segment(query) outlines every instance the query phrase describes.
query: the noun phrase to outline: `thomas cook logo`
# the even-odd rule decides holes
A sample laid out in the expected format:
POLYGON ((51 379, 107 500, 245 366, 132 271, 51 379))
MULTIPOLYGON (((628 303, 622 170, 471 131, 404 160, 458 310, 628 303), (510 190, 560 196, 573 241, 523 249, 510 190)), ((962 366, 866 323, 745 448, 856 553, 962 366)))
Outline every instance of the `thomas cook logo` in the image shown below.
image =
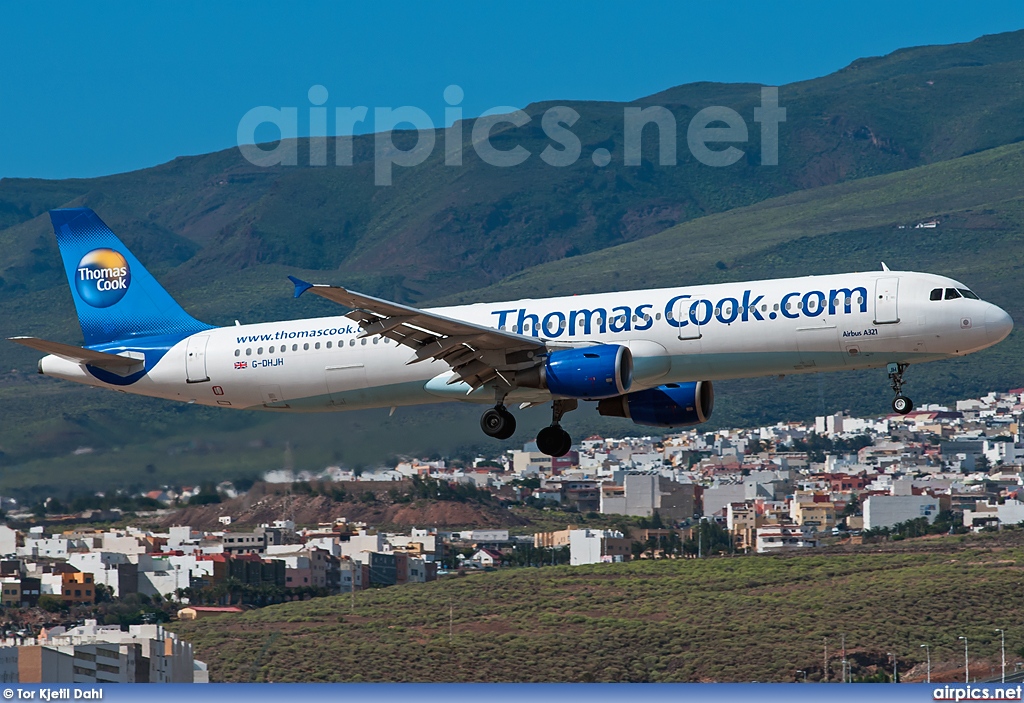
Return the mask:
POLYGON ((124 297, 130 284, 131 276, 127 261, 121 254, 111 249, 103 248, 93 250, 86 254, 78 264, 75 277, 76 288, 81 298, 93 307, 104 308, 114 305, 124 297))

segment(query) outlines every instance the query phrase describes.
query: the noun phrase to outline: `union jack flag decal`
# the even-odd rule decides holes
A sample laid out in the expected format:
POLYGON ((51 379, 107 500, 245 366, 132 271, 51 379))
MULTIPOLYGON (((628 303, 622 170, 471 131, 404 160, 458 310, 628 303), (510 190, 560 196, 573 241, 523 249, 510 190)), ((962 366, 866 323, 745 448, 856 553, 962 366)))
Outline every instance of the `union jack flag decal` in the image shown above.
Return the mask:
POLYGON ((247 362, 245 361, 234 362, 234 368, 237 369, 243 369, 247 368, 247 362))

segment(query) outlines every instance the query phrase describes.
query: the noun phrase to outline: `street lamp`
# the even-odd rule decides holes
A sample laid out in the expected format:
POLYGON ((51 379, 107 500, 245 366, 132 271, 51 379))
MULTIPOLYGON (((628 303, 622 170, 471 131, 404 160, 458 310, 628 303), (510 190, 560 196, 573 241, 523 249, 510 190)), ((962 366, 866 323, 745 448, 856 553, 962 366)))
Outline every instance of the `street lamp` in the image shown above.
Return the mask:
POLYGON ((930 648, 928 644, 923 644, 919 646, 926 649, 927 669, 927 678, 926 682, 930 684, 930 648))
POLYGON ((804 670, 797 670, 796 674, 800 675, 801 673, 803 676, 803 682, 806 683, 807 681, 807 672, 804 670))
POLYGON ((969 683, 969 663, 968 644, 968 640, 966 636, 961 636, 957 638, 964 641, 965 665, 965 683, 969 683))
POLYGON ((994 630, 1001 634, 1001 682, 1005 683, 1006 666, 1005 649, 1005 632, 1002 628, 994 630))
POLYGON ((892 658, 893 668, 893 683, 897 683, 897 662, 895 654, 891 653, 886 654, 892 658))
POLYGON ((843 683, 847 683, 847 665, 848 665, 846 653, 845 642, 845 634, 843 634, 841 638, 842 653, 842 679, 843 683))

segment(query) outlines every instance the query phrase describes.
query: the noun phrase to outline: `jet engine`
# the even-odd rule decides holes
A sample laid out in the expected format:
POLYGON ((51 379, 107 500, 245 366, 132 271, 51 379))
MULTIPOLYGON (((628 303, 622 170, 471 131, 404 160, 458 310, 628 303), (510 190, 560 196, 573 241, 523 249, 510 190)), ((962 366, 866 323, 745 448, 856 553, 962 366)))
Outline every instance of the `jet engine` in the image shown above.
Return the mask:
POLYGON ((599 415, 630 418, 637 424, 664 427, 678 427, 701 424, 709 419, 713 413, 714 397, 713 384, 709 381, 682 383, 671 383, 643 390, 601 400, 598 405, 599 415))
POLYGON ((516 373, 515 380, 517 385, 528 388, 546 389, 554 396, 582 399, 596 399, 609 398, 627 393, 632 383, 633 360, 629 348, 619 345, 605 344, 557 351, 549 354, 543 364, 516 373))

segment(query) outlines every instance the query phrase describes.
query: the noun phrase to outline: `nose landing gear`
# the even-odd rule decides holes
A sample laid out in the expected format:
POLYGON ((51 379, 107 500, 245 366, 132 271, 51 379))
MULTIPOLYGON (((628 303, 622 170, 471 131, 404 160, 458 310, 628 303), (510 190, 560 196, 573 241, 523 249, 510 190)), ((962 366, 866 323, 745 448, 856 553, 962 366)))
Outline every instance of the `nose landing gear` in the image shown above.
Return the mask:
POLYGON ((913 401, 902 394, 902 388, 905 382, 903 376, 908 364, 902 363, 890 363, 887 367, 888 376, 890 380, 895 396, 892 402, 893 411, 899 414, 909 414, 914 408, 913 401))
POLYGON ((536 440, 539 451, 550 456, 557 457, 563 456, 568 453, 572 445, 571 436, 560 425, 560 420, 564 414, 578 407, 578 401, 574 399, 566 399, 564 400, 554 400, 552 407, 552 421, 551 425, 541 430, 538 434, 536 440))

